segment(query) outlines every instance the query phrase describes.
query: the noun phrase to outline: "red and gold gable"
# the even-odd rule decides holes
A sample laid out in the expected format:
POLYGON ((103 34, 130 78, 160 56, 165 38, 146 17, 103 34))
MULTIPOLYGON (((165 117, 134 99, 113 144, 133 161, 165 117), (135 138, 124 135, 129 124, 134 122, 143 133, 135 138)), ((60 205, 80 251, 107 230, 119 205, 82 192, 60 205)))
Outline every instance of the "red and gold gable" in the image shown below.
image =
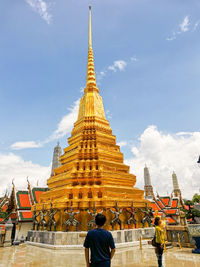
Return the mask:
POLYGON ((33 198, 35 203, 38 203, 39 201, 39 199, 41 195, 42 194, 47 191, 48 191, 48 188, 33 188, 32 191, 33 198))
POLYGON ((16 196, 17 208, 20 209, 27 209, 25 210, 29 209, 27 210, 31 209, 31 204, 28 191, 18 191, 16 192, 16 196))
POLYGON ((151 206, 154 212, 155 211, 157 211, 155 210, 160 211, 161 210, 159 206, 154 202, 153 203, 152 201, 151 206))
POLYGON ((165 206, 169 206, 170 201, 170 197, 160 197, 160 198, 164 204, 165 206))
POLYGON ((177 210, 175 209, 165 209, 164 212, 168 215, 176 215, 177 214, 177 210))
POLYGON ((14 219, 16 219, 17 215, 16 212, 12 212, 9 216, 9 218, 14 219))
POLYGON ((177 199, 172 199, 171 208, 178 208, 179 200, 177 199))
POLYGON ((166 218, 169 224, 175 224, 176 222, 173 218, 169 217, 166 218))
POLYGON ((30 222, 31 222, 33 218, 33 215, 31 211, 18 211, 18 215, 19 221, 27 222, 25 221, 30 222))
POLYGON ((5 231, 5 225, 0 225, 0 228, 5 231))
POLYGON ((5 212, 7 210, 8 206, 6 205, 5 204, 2 208, 2 211, 5 212))

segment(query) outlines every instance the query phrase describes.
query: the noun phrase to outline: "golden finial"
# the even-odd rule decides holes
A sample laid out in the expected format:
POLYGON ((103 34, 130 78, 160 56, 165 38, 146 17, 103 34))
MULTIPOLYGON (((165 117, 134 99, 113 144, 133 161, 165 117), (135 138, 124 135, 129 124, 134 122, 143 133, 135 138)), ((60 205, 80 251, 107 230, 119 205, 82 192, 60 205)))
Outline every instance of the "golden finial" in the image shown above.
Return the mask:
POLYGON ((89 6, 89 47, 92 47, 92 33, 91 20, 91 6, 89 6))
POLYGON ((93 51, 92 46, 92 30, 91 13, 91 6, 89 6, 89 45, 88 56, 87 73, 87 77, 86 92, 89 91, 95 91, 96 89, 97 93, 99 91, 96 84, 95 70, 94 65, 93 51))

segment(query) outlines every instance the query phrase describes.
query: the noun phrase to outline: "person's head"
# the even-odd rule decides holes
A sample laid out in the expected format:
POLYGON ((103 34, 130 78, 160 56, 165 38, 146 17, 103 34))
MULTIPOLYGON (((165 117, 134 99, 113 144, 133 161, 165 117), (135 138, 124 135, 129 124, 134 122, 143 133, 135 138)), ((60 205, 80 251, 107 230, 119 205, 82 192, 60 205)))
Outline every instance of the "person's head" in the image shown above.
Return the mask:
POLYGON ((98 213, 100 214, 97 214, 95 218, 95 222, 97 226, 101 227, 105 224, 106 220, 106 219, 105 215, 98 213))
POLYGON ((159 226, 161 224, 161 220, 160 217, 156 217, 154 223, 155 226, 159 226))

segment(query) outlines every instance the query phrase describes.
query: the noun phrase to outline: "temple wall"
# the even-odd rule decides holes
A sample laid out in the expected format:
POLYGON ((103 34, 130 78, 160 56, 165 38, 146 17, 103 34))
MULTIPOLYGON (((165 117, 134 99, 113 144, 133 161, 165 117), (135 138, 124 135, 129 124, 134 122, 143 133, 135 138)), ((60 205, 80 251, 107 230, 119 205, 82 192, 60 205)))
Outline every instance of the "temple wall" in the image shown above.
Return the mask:
POLYGON ((32 229, 32 227, 33 223, 31 222, 20 222, 22 223, 18 223, 18 226, 17 224, 16 229, 15 240, 21 240, 22 238, 26 239, 28 232, 28 231, 32 229))
MULTIPOLYGON (((54 248, 58 247, 60 248, 64 248, 68 246, 81 246, 82 248, 87 232, 58 232, 36 231, 32 231, 32 230, 28 232, 28 236, 27 238, 28 244, 32 244, 37 245, 42 244, 51 245, 47 248, 54 248)), ((149 239, 153 238, 155 230, 154 227, 150 227, 152 228, 144 228, 127 230, 119 231, 121 230, 115 231, 111 231, 112 234, 115 242, 117 245, 129 243, 138 242, 141 235, 142 239, 149 239)))

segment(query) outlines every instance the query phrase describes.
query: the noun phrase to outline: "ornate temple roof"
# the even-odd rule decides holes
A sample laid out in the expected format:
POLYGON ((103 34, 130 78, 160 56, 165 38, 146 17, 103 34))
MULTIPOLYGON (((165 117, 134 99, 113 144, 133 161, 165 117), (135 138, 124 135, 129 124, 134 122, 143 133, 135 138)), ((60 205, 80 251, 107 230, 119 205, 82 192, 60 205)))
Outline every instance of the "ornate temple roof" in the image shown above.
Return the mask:
POLYGON ((39 199, 40 195, 49 190, 49 189, 45 187, 46 188, 39 187, 35 187, 31 189, 31 192, 33 197, 34 203, 38 203, 39 201, 39 199))
POLYGON ((171 206, 170 205, 170 197, 168 196, 163 196, 165 197, 160 197, 161 200, 165 207, 171 206))
POLYGON ((28 190, 24 191, 26 190, 21 191, 21 190, 17 191, 16 192, 16 202, 17 210, 30 210, 31 208, 31 203, 29 194, 28 190))
POLYGON ((30 222, 32 221, 32 217, 31 206, 34 204, 39 202, 39 199, 40 195, 48 190, 48 188, 38 187, 31 187, 31 186, 28 180, 27 179, 28 185, 28 186, 27 190, 23 190, 17 189, 16 188, 14 184, 13 185, 12 191, 9 198, 7 196, 6 200, 5 197, 1 199, 0 203, 0 207, 2 212, 2 217, 0 213, 0 222, 2 222, 7 219, 10 218, 17 221, 22 222, 30 222))
POLYGON ((177 224, 177 220, 179 215, 180 215, 180 200, 178 197, 160 196, 158 194, 157 198, 153 198, 155 199, 151 202, 151 206, 154 212, 154 214, 157 213, 157 215, 161 216, 165 216, 168 224, 177 224))
POLYGON ((32 217, 33 215, 31 211, 17 211, 17 215, 19 223, 20 222, 29 222, 27 221, 31 222, 32 221, 32 217))

